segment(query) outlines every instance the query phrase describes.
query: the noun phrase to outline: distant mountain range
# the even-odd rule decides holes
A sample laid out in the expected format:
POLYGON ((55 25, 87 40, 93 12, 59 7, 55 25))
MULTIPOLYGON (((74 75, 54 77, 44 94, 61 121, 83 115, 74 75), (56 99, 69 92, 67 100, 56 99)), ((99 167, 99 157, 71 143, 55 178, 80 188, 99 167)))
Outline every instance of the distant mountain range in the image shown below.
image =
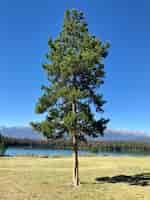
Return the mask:
POLYGON ((107 140, 112 141, 137 141, 150 142, 150 134, 145 132, 139 131, 131 131, 127 130, 115 129, 107 129, 105 132, 104 137, 100 137, 99 139, 105 141, 109 141, 107 140))
POLYGON ((42 136, 43 135, 33 130, 32 128, 28 127, 6 127, 2 126, 4 127, 0 127, 0 133, 4 136, 6 136, 16 138, 25 139, 23 138, 31 139, 40 140, 45 138, 42 136))
MULTIPOLYGON (((110 141, 139 141, 150 142, 150 134, 144 132, 138 131, 134 131, 115 129, 107 129, 105 132, 104 137, 100 137, 95 139, 97 140, 110 141)), ((0 127, 0 133, 5 136, 17 138, 21 138, 21 139, 25 138, 39 140, 44 138, 41 134, 35 131, 33 131, 33 129, 29 127, 6 127, 2 126, 4 127, 0 127)))

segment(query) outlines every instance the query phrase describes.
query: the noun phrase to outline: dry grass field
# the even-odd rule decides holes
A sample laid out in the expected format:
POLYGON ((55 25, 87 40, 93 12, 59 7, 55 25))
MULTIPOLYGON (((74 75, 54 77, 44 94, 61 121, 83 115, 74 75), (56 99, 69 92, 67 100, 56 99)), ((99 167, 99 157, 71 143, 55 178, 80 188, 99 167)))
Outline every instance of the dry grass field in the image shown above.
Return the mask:
POLYGON ((143 199, 146 200, 150 200, 150 185, 149 187, 150 179, 150 157, 142 157, 138 158, 134 157, 80 157, 80 172, 81 184, 78 188, 74 188, 71 184, 72 174, 72 157, 56 158, 47 158, 25 157, 13 157, 15 158, 2 157, 0 160, 0 200, 76 200, 139 200, 143 199))

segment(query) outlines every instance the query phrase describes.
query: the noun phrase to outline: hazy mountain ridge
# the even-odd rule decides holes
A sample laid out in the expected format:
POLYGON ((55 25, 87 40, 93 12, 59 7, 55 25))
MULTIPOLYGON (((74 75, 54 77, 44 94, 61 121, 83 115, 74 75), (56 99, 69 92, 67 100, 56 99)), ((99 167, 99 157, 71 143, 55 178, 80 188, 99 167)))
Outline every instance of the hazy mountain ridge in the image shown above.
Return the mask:
POLYGON ((25 138, 29 139, 33 139, 37 140, 44 139, 44 137, 42 136, 43 135, 33 130, 32 128, 28 127, 6 127, 2 126, 4 127, 0 127, 0 133, 5 136, 17 138, 23 139, 25 138))
MULTIPOLYGON (((104 137, 100 137, 96 138, 96 140, 111 141, 115 140, 116 141, 143 141, 150 142, 150 134, 146 133, 147 132, 137 131, 133 131, 117 129, 107 129, 105 132, 104 137)), ((19 138, 24 139, 22 138, 35 139, 39 140, 40 139, 44 139, 44 137, 39 133, 35 131, 30 127, 22 127, 24 126, 18 127, 7 127, 1 126, 0 129, 0 133, 5 136, 19 138)))
POLYGON ((114 141, 112 140, 119 141, 139 141, 150 142, 150 134, 142 131, 131 131, 127 130, 115 129, 107 129, 105 132, 104 137, 99 138, 103 140, 109 140, 114 141))

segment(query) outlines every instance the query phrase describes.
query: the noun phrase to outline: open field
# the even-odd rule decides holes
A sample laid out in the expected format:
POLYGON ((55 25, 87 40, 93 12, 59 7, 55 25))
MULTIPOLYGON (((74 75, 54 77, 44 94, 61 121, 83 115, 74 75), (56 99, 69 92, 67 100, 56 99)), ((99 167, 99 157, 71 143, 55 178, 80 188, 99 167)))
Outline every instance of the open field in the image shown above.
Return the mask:
POLYGON ((75 188, 70 184, 72 177, 72 158, 44 158, 20 157, 12 158, 4 157, 0 159, 0 200, 74 200, 121 200, 138 200, 142 199, 146 200, 150 200, 150 186, 148 185, 150 182, 150 157, 143 157, 139 158, 133 157, 80 157, 80 168, 81 186, 75 188), (101 178, 106 176, 109 176, 102 181, 101 178), (119 176, 120 175, 129 175, 129 177, 119 176), (99 177, 99 181, 94 180, 99 177))

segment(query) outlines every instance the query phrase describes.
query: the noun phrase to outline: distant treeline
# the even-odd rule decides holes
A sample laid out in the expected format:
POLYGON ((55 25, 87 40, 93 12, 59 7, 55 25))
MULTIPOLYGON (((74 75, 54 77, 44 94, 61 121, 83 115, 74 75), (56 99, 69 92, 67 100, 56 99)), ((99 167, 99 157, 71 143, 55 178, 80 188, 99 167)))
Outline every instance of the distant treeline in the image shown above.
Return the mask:
POLYGON ((5 142, 5 137, 3 137, 0 133, 0 156, 3 156, 5 154, 7 147, 6 143, 5 142))
MULTIPOLYGON (((81 141, 79 144, 79 149, 84 150, 89 150, 93 152, 103 151, 108 152, 150 152, 150 143, 139 142, 135 141, 129 142, 131 141, 90 141, 86 142, 81 141)), ((32 148, 42 148, 61 149, 72 149, 72 140, 59 139, 39 140, 25 139, 27 138, 21 139, 15 138, 5 137, 5 143, 8 147, 10 146, 17 147, 24 146, 32 148)))
POLYGON ((110 152, 150 152, 150 143, 139 142, 135 141, 97 141, 93 142, 90 142, 88 145, 88 149, 89 149, 94 152, 102 151, 105 152, 103 151, 110 152))

